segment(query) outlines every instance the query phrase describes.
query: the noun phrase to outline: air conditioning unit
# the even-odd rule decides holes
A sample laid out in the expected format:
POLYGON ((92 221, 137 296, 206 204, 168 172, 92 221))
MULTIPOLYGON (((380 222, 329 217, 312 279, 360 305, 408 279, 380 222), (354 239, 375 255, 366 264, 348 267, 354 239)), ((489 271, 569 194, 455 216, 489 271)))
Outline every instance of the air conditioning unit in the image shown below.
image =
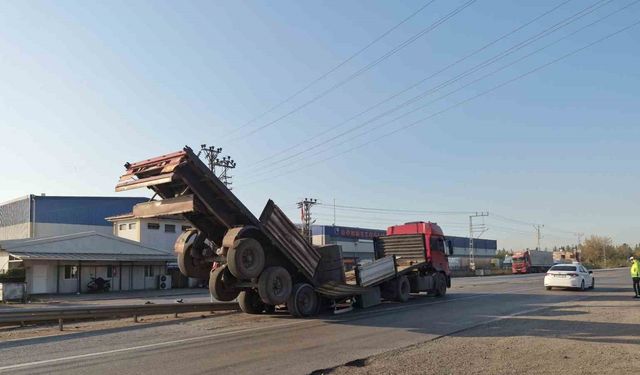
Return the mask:
POLYGON ((171 282, 172 280, 170 275, 160 275, 159 278, 159 289, 164 290, 171 289, 172 287, 171 282))

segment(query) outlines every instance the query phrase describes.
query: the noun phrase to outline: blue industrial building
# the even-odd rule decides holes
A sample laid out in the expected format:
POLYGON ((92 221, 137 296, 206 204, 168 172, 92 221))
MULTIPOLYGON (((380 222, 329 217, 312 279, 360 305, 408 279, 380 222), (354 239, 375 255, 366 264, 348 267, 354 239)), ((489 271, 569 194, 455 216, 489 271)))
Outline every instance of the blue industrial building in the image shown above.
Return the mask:
POLYGON ((95 197, 29 195, 0 204, 0 241, 19 239, 38 238, 92 231, 105 234, 113 234, 112 224, 104 218, 130 212, 134 204, 146 202, 149 198, 137 197, 95 197))
MULTIPOLYGON (((313 225, 311 229, 313 241, 313 245, 337 244, 341 245, 346 265, 352 265, 360 262, 372 260, 374 256, 373 241, 374 237, 381 236, 386 234, 385 230, 356 227, 352 227, 321 225, 313 225)), ((470 254, 469 247, 469 237, 445 236, 452 241, 453 249, 453 254, 449 257, 451 268, 464 268, 468 267, 470 254)), ((488 239, 474 239, 474 255, 477 266, 489 266, 491 259, 495 257, 497 250, 497 241, 488 239)))

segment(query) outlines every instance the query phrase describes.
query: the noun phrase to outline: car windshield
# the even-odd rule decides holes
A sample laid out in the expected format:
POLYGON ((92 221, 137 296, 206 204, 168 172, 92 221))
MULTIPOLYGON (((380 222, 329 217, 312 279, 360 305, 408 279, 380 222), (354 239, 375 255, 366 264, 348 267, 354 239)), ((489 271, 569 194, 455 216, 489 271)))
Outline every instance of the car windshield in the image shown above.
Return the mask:
POLYGON ((554 266, 549 270, 552 271, 576 271, 576 267, 575 266, 571 266, 562 265, 558 266, 554 266))

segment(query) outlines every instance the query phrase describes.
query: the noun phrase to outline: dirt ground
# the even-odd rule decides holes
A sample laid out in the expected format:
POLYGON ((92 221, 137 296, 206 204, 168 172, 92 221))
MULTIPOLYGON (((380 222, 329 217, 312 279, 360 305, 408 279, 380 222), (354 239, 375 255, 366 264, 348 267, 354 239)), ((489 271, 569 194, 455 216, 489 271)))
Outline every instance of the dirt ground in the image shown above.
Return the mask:
POLYGON ((334 369, 328 369, 317 373, 337 375, 384 374, 583 374, 630 374, 640 372, 640 300, 633 300, 628 294, 614 295, 607 299, 586 300, 559 305, 540 311, 497 320, 493 322, 414 346, 355 361, 334 369))

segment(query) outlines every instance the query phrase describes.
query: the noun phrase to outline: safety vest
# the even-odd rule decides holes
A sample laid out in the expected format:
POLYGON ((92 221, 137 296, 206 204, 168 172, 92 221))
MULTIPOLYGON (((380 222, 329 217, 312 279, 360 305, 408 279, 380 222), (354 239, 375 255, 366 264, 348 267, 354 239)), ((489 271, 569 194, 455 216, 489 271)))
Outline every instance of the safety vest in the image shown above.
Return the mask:
POLYGON ((630 267, 630 271, 631 277, 640 277, 640 263, 638 260, 634 260, 632 266, 630 267))

